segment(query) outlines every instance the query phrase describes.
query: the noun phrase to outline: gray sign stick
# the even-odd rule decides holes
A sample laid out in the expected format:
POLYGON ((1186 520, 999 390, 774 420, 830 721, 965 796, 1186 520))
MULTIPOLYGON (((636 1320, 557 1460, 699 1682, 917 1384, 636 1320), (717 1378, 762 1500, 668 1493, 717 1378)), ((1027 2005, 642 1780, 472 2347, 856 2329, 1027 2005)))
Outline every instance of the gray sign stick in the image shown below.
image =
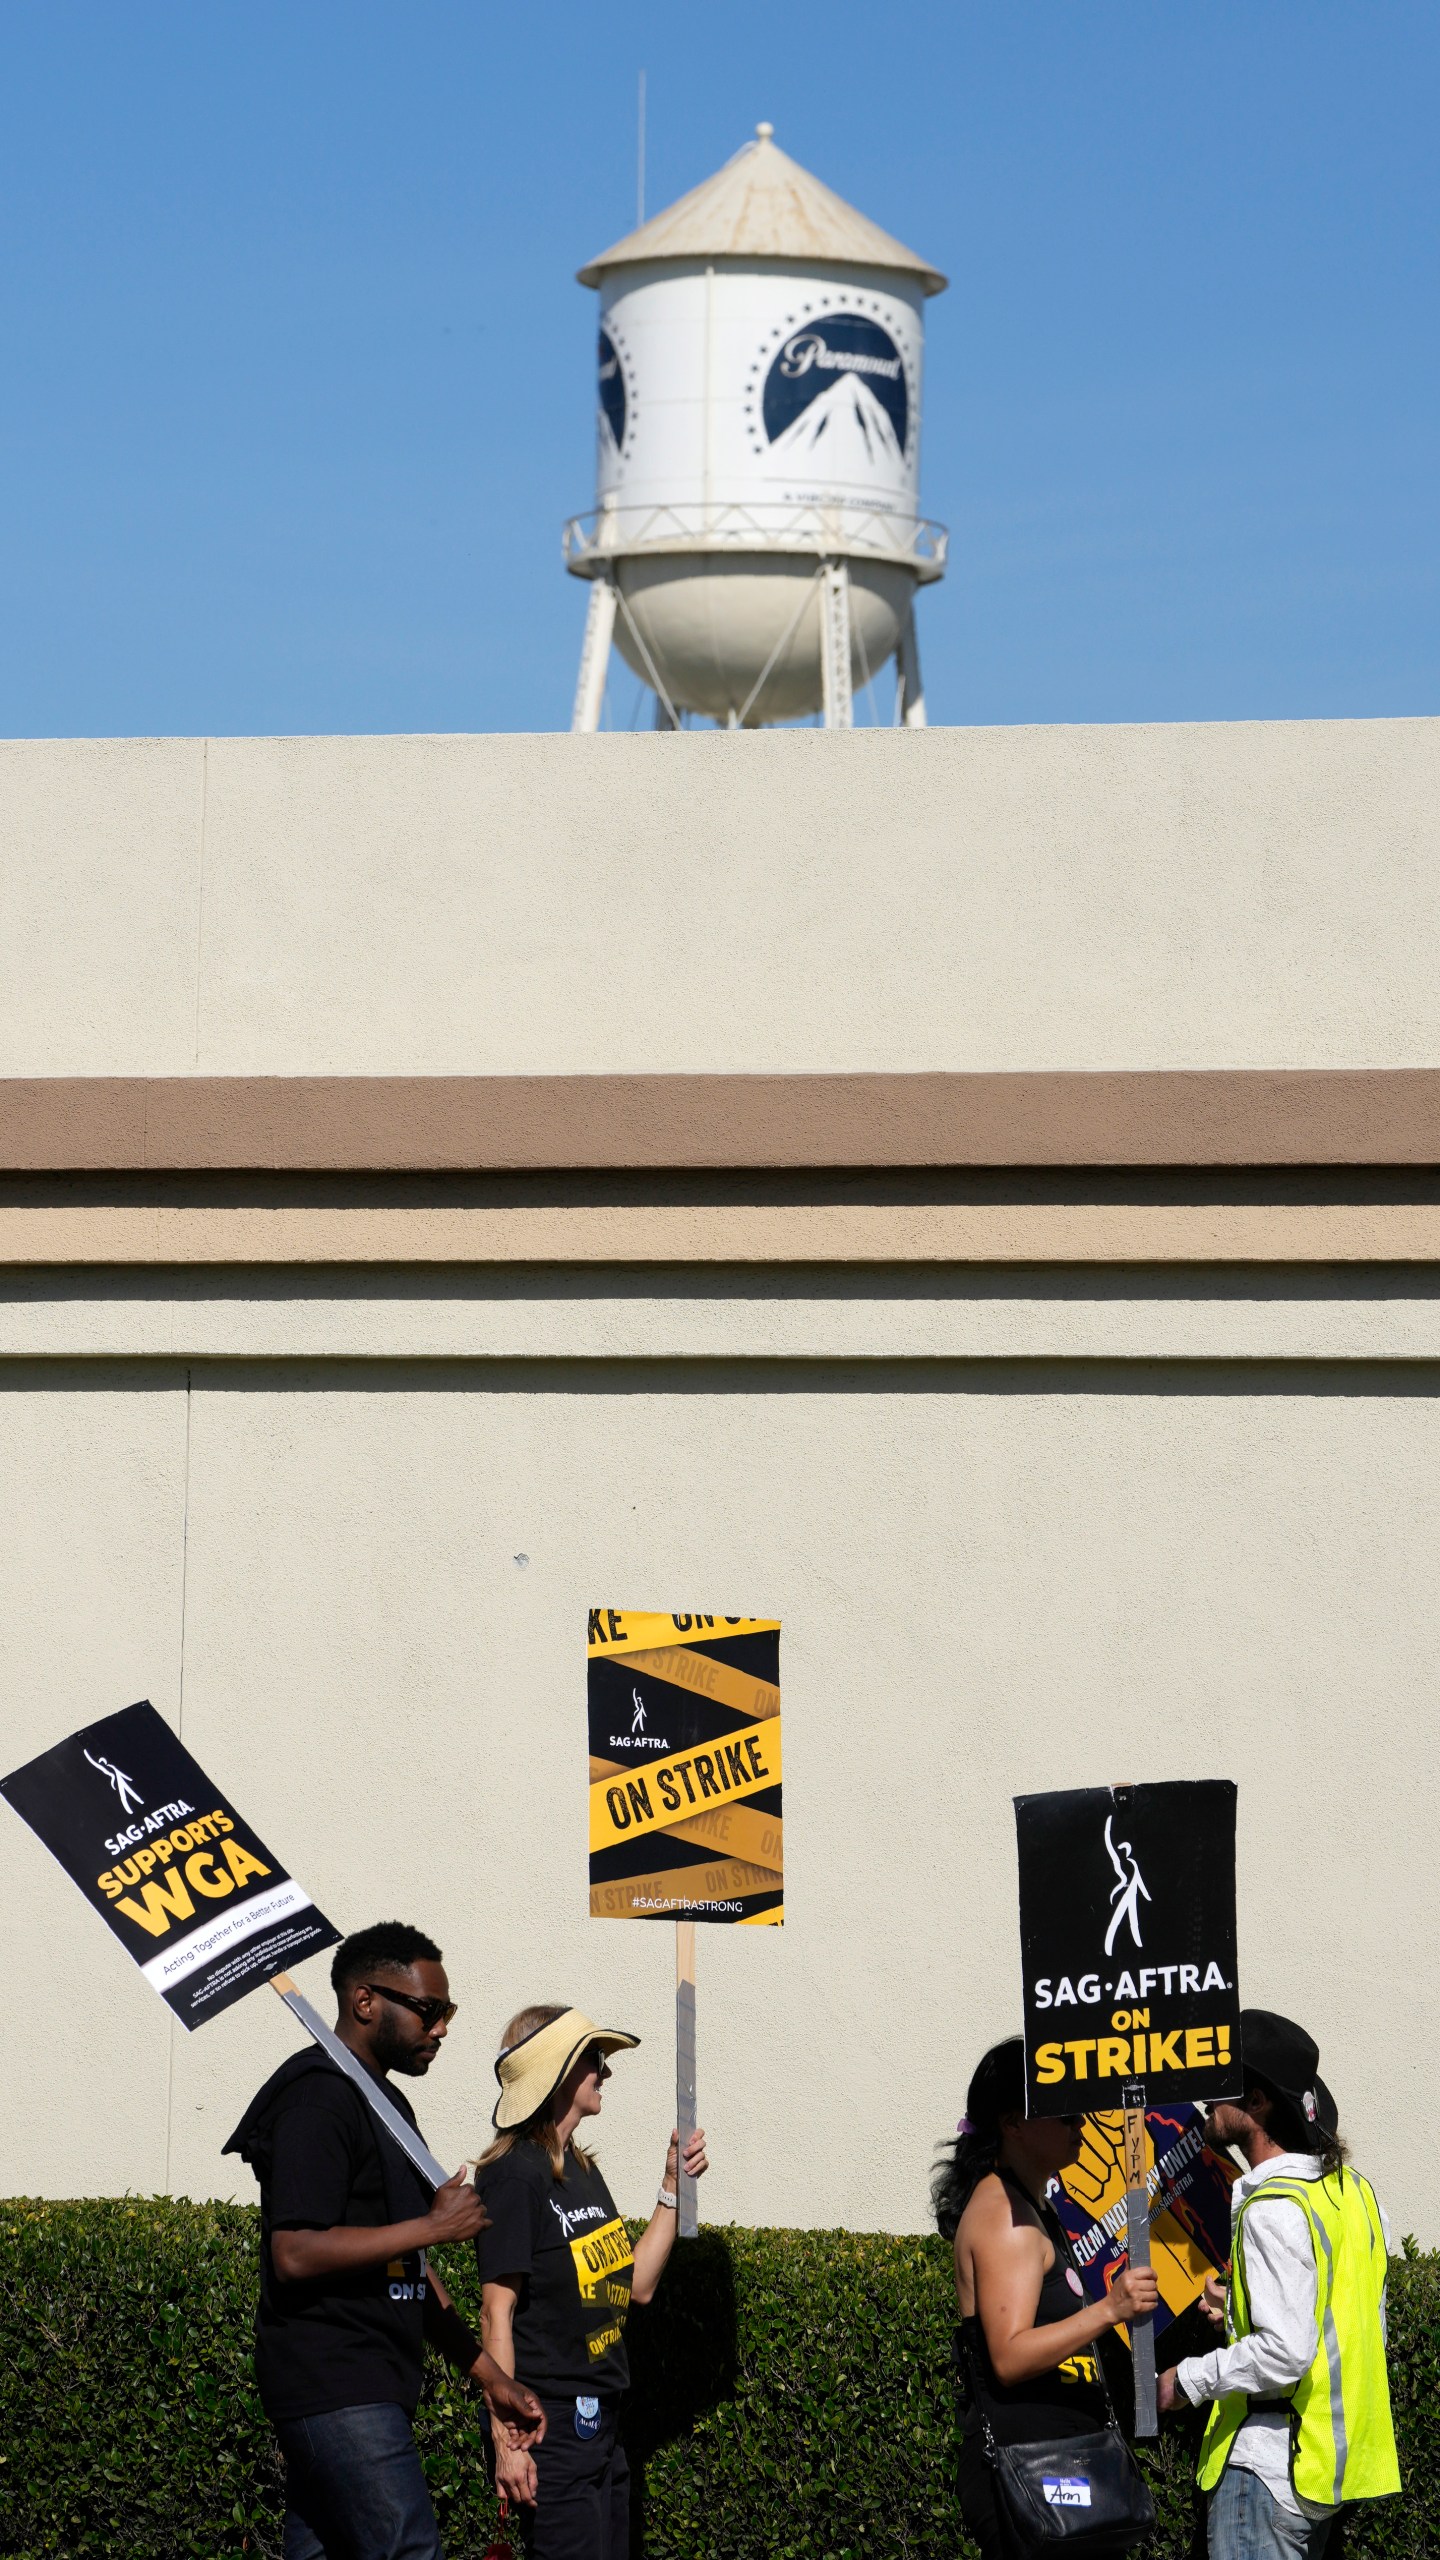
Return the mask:
MULTIPOLYGON (((682 2164, 686 2144, 697 2128, 696 2061, 695 1922, 688 1920, 676 1920, 676 2113, 682 2164)), ((678 2237, 689 2238, 698 2234, 698 2211, 695 2180, 686 2174, 682 2165, 678 2172, 678 2237)))
MULTIPOLYGON (((1130 2267, 1148 2267, 1151 2263, 1148 2187, 1145 2154, 1145 2089, 1142 2083, 1128 2083, 1123 2090, 1123 2136, 1126 2179, 1127 2245, 1130 2267)), ((1153 2318, 1129 2322, 1133 2366, 1136 2437, 1153 2438, 1158 2434, 1155 2348, 1153 2318)))

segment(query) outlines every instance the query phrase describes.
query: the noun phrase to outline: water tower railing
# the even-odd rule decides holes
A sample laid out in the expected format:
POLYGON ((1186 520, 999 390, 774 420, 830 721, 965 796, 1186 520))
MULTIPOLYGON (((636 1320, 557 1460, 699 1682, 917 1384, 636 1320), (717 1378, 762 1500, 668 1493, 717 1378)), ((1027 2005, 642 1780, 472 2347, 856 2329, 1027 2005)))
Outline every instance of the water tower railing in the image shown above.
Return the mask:
POLYGON ((869 559, 907 568, 924 584, 944 574, 948 543, 948 531, 938 523, 868 504, 766 503, 714 503, 604 508, 568 520, 561 539, 565 565, 573 574, 593 579, 615 560, 641 555, 725 552, 869 559))

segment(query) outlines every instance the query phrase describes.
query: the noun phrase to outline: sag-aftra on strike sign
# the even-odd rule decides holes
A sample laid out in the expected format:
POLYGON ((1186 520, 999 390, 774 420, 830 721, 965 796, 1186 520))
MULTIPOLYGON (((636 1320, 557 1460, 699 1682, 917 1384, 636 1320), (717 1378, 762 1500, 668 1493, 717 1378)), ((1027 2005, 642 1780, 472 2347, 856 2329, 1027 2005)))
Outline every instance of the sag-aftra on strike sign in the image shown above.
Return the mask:
POLYGON ((187 2028, 193 2028, 290 1965, 338 1941, 339 1933, 201 1769, 149 1702, 140 1702, 83 1729, 0 1781, 0 1792, 33 1829, 187 2028))
POLYGON ((1016 1798, 1028 2110, 1033 2115, 1087 2114, 1121 2105, 1124 2085, 1143 2082, 1150 2105, 1186 2100, 1202 2105, 1239 2093, 1239 2018, 1235 1902, 1236 1786, 1218 1780, 1062 1791, 1016 1798))
POLYGON ((784 1916, 782 1780, 778 1620, 595 1608, 588 1612, 587 1653, 590 1802, 590 1908, 592 1916, 779 1926, 784 1916))

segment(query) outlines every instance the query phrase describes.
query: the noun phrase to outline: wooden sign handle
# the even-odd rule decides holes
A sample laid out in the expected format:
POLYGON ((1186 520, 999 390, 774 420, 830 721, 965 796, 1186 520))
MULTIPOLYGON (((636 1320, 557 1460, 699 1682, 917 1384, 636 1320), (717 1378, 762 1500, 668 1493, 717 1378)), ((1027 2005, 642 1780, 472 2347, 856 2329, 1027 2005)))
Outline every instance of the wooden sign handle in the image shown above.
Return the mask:
MULTIPOLYGON (((1139 2083, 1128 2083, 1123 2092, 1123 2135, 1126 2187, 1127 2249, 1131 2268, 1151 2265, 1148 2186, 1145 2135, 1145 2087, 1139 2083)), ((1135 2397, 1135 2431, 1137 2438, 1154 2438, 1158 2432, 1155 2349, 1152 2318, 1129 2322, 1135 2397)))
MULTIPOLYGON (((696 2100, 696 1923, 684 1919, 676 1921, 676 2117, 682 2161, 686 2144, 697 2128, 696 2100)), ((677 2237, 690 2238, 698 2233, 698 2211, 695 2181, 680 2168, 677 2175, 678 2197, 677 2237)))

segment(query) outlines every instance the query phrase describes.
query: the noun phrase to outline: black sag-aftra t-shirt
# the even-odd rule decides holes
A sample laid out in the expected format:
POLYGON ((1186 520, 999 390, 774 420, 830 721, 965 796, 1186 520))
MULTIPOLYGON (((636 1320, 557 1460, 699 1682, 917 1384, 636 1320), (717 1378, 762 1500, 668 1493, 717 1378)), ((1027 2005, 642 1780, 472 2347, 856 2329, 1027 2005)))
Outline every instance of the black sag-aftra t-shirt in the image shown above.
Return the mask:
POLYGON ((630 2376, 624 2334, 631 2293, 634 2260, 625 2227, 598 2167, 584 2168, 567 2148, 563 2178, 556 2181, 547 2150, 523 2140, 511 2152, 479 2168, 475 2183, 492 2220, 475 2242, 481 2281, 519 2279, 514 2335, 517 2378, 544 2397, 616 2397, 626 2389, 630 2376))
MULTIPOLYGON (((255 2331, 256 2378, 262 2403, 271 2420, 288 2420, 371 2403, 397 2403, 413 2414, 421 2390, 427 2274, 424 2252, 305 2282, 282 2282, 271 2265, 270 2240, 275 2230, 378 2226, 413 2219, 430 2211, 430 2192, 393 2140, 378 2126, 358 2089, 321 2053, 292 2056, 260 2091, 225 2149, 239 2152, 254 2170, 261 2188, 260 2299, 255 2331)), ((413 2126, 415 2117, 401 2090, 385 2080, 383 2091, 413 2126)))

